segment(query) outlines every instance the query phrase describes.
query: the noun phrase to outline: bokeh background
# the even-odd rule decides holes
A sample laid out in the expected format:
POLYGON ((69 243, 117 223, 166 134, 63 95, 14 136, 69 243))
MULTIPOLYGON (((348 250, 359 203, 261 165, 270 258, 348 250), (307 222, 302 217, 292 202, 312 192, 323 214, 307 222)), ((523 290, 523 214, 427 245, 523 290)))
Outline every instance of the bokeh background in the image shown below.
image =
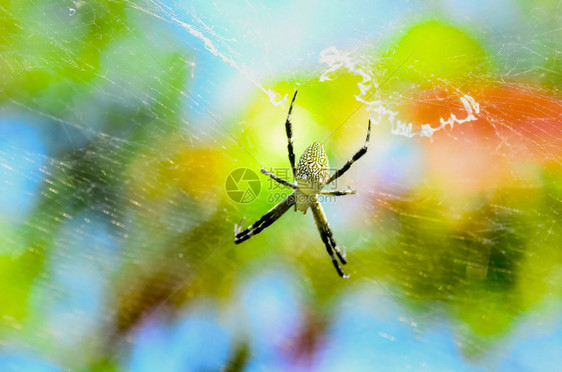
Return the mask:
MULTIPOLYGON (((559 1, 266 1, 56 0, 1 0, 0 15, 0 370, 32 371, 554 371, 562 364, 562 120, 561 82, 562 6, 559 1), (261 193, 248 204, 235 203, 224 190, 228 174, 237 169, 267 167, 286 176, 288 165, 284 127, 290 97, 298 86, 293 118, 297 157, 313 141, 323 141, 334 169, 341 165, 363 144, 369 117, 374 124, 369 151, 338 183, 338 188, 354 187, 359 193, 323 203, 335 237, 348 250, 347 281, 337 277, 310 215, 290 211, 271 227, 241 245, 233 244, 233 226, 245 216, 247 226, 289 191, 274 186, 261 174, 261 193)), ((240 191, 248 190, 249 183, 239 182, 240 191)))

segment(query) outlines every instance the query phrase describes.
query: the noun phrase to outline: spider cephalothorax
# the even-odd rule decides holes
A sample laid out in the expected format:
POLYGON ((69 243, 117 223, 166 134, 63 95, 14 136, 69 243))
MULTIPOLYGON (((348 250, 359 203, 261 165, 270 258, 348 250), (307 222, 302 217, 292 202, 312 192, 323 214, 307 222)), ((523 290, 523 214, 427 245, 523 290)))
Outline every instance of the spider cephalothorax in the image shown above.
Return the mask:
POLYGON ((347 171, 353 163, 366 153, 370 134, 371 122, 369 122, 365 145, 347 162, 330 177, 329 172, 329 163, 327 155, 322 143, 314 142, 306 149, 295 167, 295 158, 293 148, 292 126, 290 118, 297 91, 295 91, 289 110, 286 122, 286 130, 288 141, 288 152, 295 183, 290 183, 261 167, 261 172, 269 176, 279 183, 296 190, 280 202, 253 224, 244 230, 240 231, 242 223, 235 225, 235 243, 239 244, 260 232, 274 222, 293 206, 304 214, 311 208, 319 232, 335 267, 340 277, 346 277, 338 262, 338 258, 341 264, 346 264, 345 248, 340 249, 337 244, 330 229, 326 216, 317 196, 322 195, 340 196, 354 194, 356 190, 334 191, 321 191, 325 186, 334 181, 347 171))

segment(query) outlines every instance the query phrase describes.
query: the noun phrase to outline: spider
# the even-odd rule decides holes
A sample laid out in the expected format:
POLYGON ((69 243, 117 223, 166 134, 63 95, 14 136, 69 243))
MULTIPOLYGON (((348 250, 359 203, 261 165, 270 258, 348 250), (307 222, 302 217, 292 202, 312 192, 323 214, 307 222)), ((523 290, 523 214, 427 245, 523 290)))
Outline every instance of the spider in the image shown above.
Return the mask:
POLYGON ((366 141, 362 148, 353 155, 343 166, 330 176, 329 171, 329 161, 325 150, 321 142, 314 142, 307 148, 299 159, 297 167, 295 167, 295 157, 293 147, 292 125, 290 119, 297 91, 294 92, 285 125, 288 142, 288 154, 294 178, 297 182, 292 183, 281 178, 262 167, 261 172, 281 184, 294 190, 291 194, 281 201, 254 223, 242 231, 240 230, 245 218, 239 224, 234 226, 235 244, 240 244, 270 226, 294 205, 295 211, 299 211, 306 215, 308 209, 310 208, 320 235, 335 268, 340 277, 347 278, 337 260, 343 265, 347 263, 345 248, 338 247, 328 223, 326 215, 318 199, 318 195, 340 196, 344 195, 355 194, 355 190, 350 189, 343 191, 322 191, 324 187, 334 181, 350 169, 351 165, 367 152, 371 127, 371 123, 369 119, 366 141))

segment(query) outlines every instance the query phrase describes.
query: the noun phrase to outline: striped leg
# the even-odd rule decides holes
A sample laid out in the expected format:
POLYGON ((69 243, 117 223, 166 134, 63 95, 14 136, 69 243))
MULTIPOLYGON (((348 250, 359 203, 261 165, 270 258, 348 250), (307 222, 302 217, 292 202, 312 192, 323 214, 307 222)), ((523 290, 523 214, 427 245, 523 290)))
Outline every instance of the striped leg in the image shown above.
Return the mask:
POLYGON ((347 195, 356 194, 356 190, 352 189, 346 189, 348 190, 339 191, 341 190, 327 191, 322 191, 318 194, 320 195, 331 196, 342 196, 347 195))
POLYGON ((235 237, 235 244, 239 244, 262 231, 264 229, 269 226, 282 216, 295 202, 294 194, 291 194, 281 201, 265 214, 257 221, 253 224, 244 230, 240 231, 241 226, 243 222, 243 219, 240 225, 235 225, 234 229, 235 237))
POLYGON ((285 186, 286 186, 296 190, 297 186, 285 180, 271 172, 262 167, 261 170, 262 173, 270 177, 277 182, 285 186))
POLYGON ((321 237, 327 249, 327 251, 331 258, 334 266, 340 277, 347 278, 338 262, 338 257, 342 264, 347 264, 345 250, 341 251, 334 239, 325 214, 321 205, 318 201, 316 201, 311 203, 311 209, 318 229, 321 237))
POLYGON ((365 143, 361 149, 347 162, 329 178, 326 184, 328 184, 332 182, 338 178, 346 172, 350 168, 352 164, 364 155, 367 151, 370 136, 371 124, 370 119, 368 125, 368 130, 365 143))
POLYGON ((293 141, 292 125, 290 119, 293 107, 294 102, 296 98, 298 90, 295 90, 294 96, 293 96, 289 110, 285 125, 288 142, 288 146, 287 146, 290 163, 294 179, 296 180, 295 156, 294 154, 293 141))

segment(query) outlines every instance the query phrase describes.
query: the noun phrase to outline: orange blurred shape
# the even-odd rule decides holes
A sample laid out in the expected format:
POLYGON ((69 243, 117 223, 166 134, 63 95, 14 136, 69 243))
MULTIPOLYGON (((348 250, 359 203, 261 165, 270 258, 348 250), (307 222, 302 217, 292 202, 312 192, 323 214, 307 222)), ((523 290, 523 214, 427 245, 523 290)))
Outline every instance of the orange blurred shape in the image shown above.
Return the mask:
POLYGON ((225 165, 230 163, 230 159, 225 156, 224 150, 211 148, 192 148, 188 146, 183 146, 176 152, 175 162, 178 166, 175 177, 178 177, 178 183, 180 187, 199 201, 207 200, 210 196, 219 194, 224 195, 223 185, 226 178, 225 169, 225 165))
POLYGON ((504 186, 515 183, 521 185, 534 183, 536 177, 530 169, 536 169, 547 163, 560 164, 562 159, 562 102, 559 97, 551 96, 536 89, 513 84, 493 85, 479 83, 463 88, 464 93, 446 88, 436 88, 416 93, 399 111, 402 115, 401 119, 413 123, 413 132, 419 132, 424 124, 429 124, 434 129, 442 126, 443 121, 450 121, 452 115, 462 122, 444 126, 430 137, 421 139, 426 147, 427 169, 431 178, 444 186, 458 188, 465 191, 480 190, 496 186, 504 186), (473 98, 479 108, 479 112, 473 112, 474 119, 463 122, 470 115, 461 99, 465 94, 473 98))
POLYGON ((208 147, 193 147, 180 139, 162 139, 157 147, 160 151, 141 155, 131 165, 132 192, 142 198, 157 200, 170 198, 170 194, 177 193, 180 189, 193 197, 196 201, 205 202, 210 199, 210 195, 220 195, 224 194, 223 185, 226 175, 226 169, 225 165, 230 163, 223 149, 215 149, 208 147))

